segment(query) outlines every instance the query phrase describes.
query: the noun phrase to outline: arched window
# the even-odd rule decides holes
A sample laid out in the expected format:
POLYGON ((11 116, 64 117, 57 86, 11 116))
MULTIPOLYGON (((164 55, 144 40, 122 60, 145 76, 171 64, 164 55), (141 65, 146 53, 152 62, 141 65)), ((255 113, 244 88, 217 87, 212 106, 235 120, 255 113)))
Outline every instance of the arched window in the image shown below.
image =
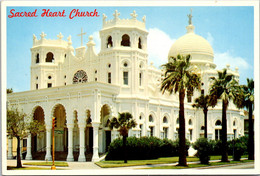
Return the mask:
POLYGON ((233 126, 236 126, 236 123, 234 119, 233 124, 233 126))
POLYGON ((139 86, 142 86, 142 72, 140 72, 139 75, 139 86))
POLYGON ((107 48, 109 48, 113 47, 113 43, 112 38, 110 35, 107 40, 107 48))
POLYGON ((222 124, 220 120, 217 120, 215 124, 216 128, 217 126, 218 128, 215 129, 215 140, 220 140, 222 136, 221 135, 221 129, 219 129, 219 125, 220 127, 222 124))
POLYGON ((39 53, 37 53, 36 58, 36 63, 39 63, 39 53))
POLYGON ((73 80, 73 84, 82 83, 87 82, 88 78, 86 72, 82 70, 77 71, 74 75, 73 80))
POLYGON ((138 47, 139 49, 143 49, 142 48, 141 38, 139 36, 138 47))
POLYGON ((153 122, 154 120, 152 115, 149 115, 149 122, 153 122))
POLYGON ((179 118, 177 118, 176 123, 177 124, 179 124, 179 118))
POLYGON ((121 46, 130 46, 130 37, 126 34, 125 33, 122 37, 121 46))
POLYGON ((168 123, 168 120, 166 116, 164 116, 163 121, 163 123, 168 123))
POLYGON ((215 124, 215 126, 221 126, 222 124, 220 120, 217 120, 215 124))
POLYGON ((52 52, 48 52, 46 56, 46 62, 52 62, 54 60, 54 56, 52 52))
POLYGON ((188 124, 191 125, 192 125, 192 121, 193 120, 189 119, 188 124))
POLYGON ((128 71, 124 71, 123 74, 123 81, 124 85, 128 85, 128 71))

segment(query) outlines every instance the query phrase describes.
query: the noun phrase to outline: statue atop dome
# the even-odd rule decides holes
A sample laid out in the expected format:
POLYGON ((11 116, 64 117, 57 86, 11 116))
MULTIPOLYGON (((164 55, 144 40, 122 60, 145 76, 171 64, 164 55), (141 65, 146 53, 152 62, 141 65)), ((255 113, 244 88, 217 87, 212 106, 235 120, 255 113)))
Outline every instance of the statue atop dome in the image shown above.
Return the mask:
POLYGON ((189 25, 192 25, 192 16, 193 18, 192 14, 192 10, 191 8, 191 13, 187 15, 189 19, 189 25))

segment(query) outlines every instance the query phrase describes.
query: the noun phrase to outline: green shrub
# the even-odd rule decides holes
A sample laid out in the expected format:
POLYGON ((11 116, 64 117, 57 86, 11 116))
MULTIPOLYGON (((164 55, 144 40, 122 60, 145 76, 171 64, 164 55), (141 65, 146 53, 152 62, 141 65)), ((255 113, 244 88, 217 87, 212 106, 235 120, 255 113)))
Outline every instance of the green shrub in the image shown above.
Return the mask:
MULTIPOLYGON (((127 153, 127 159, 132 160, 154 159, 161 157, 167 157, 178 156, 179 154, 179 142, 178 140, 174 141, 167 139, 160 139, 156 137, 143 137, 139 138, 133 137, 129 137, 128 136, 126 145, 127 153)), ((116 138, 109 146, 107 155, 105 159, 108 160, 122 160, 123 158, 123 151, 122 147, 123 143, 121 138, 116 138)), ((190 144, 186 139, 186 147, 187 153, 190 146, 190 144)))
POLYGON ((201 164, 208 164, 209 162, 210 156, 209 158, 211 151, 212 153, 212 142, 210 142, 206 139, 208 138, 199 138, 199 140, 198 138, 194 144, 193 143, 193 147, 196 151, 197 149, 197 154, 200 159, 201 164))
POLYGON ((240 161, 242 155, 244 155, 247 151, 247 140, 246 142, 245 138, 237 138, 233 140, 232 139, 231 145, 230 145, 233 150, 233 160, 236 161, 240 161))
POLYGON ((210 140, 209 142, 212 147, 212 152, 211 150, 210 155, 221 155, 222 149, 222 145, 221 147, 222 143, 221 140, 210 140))

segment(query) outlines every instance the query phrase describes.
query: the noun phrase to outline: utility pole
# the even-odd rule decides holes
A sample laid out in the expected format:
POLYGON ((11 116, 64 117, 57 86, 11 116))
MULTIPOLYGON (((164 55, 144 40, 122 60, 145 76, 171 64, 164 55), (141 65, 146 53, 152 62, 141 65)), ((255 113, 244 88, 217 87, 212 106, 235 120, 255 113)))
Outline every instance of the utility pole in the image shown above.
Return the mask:
POLYGON ((55 160, 55 148, 54 133, 54 129, 56 125, 56 119, 54 116, 52 119, 52 158, 53 162, 51 168, 51 170, 56 170, 55 163, 54 164, 55 160))

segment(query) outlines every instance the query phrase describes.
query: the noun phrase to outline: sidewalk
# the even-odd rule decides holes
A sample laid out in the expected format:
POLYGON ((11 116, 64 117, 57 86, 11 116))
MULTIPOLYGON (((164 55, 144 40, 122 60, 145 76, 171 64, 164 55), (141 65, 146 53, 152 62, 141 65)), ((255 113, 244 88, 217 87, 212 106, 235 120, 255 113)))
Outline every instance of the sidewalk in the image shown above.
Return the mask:
MULTIPOLYGON (((95 163, 91 162, 78 162, 74 161, 76 162, 67 162, 69 166, 70 167, 58 167, 58 166, 55 168, 59 168, 63 170, 80 170, 97 169, 101 169, 108 170, 106 169, 113 170, 121 170, 138 169, 142 169, 154 167, 163 166, 174 166, 178 164, 177 162, 173 163, 159 164, 150 165, 132 166, 123 167, 107 168, 102 168, 96 165, 95 163)), ((7 166, 16 166, 16 160, 7 160, 7 166)), ((218 166, 210 166, 198 168, 197 169, 216 168, 222 167, 227 165, 220 165, 218 166)), ((30 162, 44 162, 41 160, 22 160, 22 164, 30 162)), ((195 162, 189 162, 186 164, 196 164, 201 162, 197 161, 195 162)), ((50 166, 31 166, 32 167, 39 167, 50 168, 50 166)), ((218 162, 221 160, 210 160, 210 162, 218 162)), ((239 163, 235 164, 228 164, 231 165, 235 165, 244 164, 246 163, 239 163)), ((22 165, 25 166, 29 166, 31 165, 22 165)), ((241 159, 245 159, 247 158, 243 158, 241 159)), ((250 163, 252 164, 251 161, 250 163)), ((64 162, 66 162, 65 160, 64 162)))

